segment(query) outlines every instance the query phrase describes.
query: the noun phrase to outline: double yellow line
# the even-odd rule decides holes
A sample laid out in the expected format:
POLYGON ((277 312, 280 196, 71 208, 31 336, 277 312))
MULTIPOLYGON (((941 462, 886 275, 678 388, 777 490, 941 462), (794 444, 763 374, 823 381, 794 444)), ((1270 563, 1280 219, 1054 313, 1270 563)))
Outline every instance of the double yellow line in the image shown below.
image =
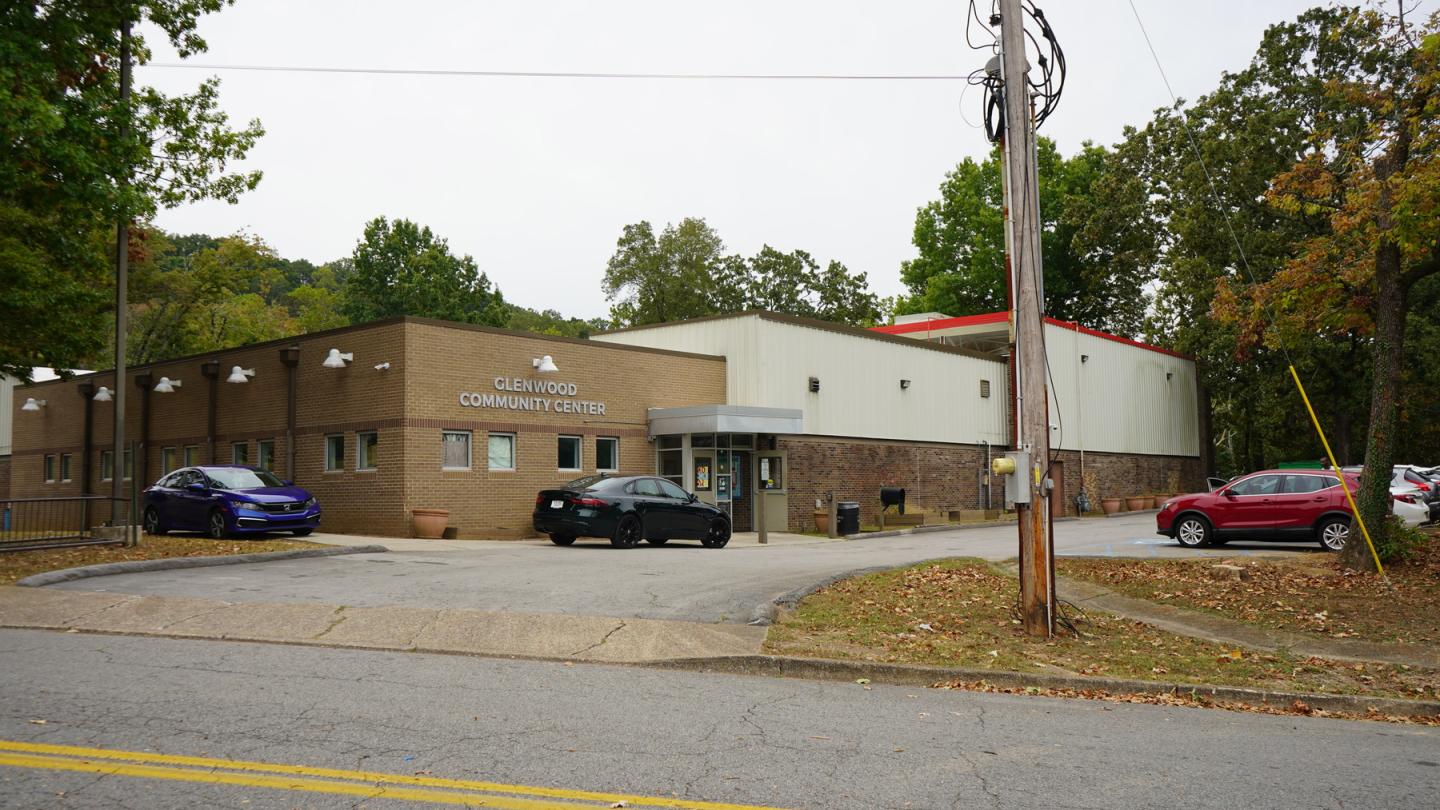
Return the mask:
POLYGON ((685 810, 773 810, 777 808, 531 786, 283 764, 0 740, 0 766, 292 791, 512 810, 557 810, 583 807, 678 808, 685 810))

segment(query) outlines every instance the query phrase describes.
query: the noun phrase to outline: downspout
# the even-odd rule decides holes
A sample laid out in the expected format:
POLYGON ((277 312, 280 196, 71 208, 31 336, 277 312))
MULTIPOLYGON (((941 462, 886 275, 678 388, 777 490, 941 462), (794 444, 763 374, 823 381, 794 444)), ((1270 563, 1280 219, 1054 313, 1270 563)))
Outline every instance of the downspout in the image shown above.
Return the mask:
POLYGON ((280 349, 280 356, 287 369, 287 390, 286 463, 287 477, 293 482, 297 477, 295 466, 296 452, 297 393, 298 377, 299 345, 294 345, 280 349))
POLYGON ((141 436, 139 446, 136 450, 138 457, 136 461, 135 480, 144 486, 149 481, 148 470, 148 452, 150 436, 150 427, 151 375, 148 371, 136 375, 134 382, 140 390, 141 413, 140 424, 141 436))
POLYGON ((215 443, 217 428, 217 412, 219 365, 219 360, 209 360, 202 363, 201 372, 209 380, 207 435, 207 455, 208 463, 212 464, 216 463, 215 454, 215 443))
MULTIPOLYGON (((83 399, 84 407, 84 420, 81 473, 82 477, 81 495, 86 496, 93 494, 91 483, 93 444, 93 396, 95 389, 93 382, 86 381, 78 384, 77 389, 83 399)), ((85 529, 89 529, 89 502, 85 500, 82 504, 82 520, 85 529)))

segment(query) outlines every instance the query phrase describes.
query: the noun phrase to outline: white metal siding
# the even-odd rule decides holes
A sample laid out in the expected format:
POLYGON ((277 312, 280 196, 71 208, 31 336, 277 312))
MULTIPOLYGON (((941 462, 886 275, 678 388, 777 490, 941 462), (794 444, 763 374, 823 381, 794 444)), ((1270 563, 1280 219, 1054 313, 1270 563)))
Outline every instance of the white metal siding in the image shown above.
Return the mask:
POLYGON ((14 391, 19 381, 6 375, 0 374, 0 456, 7 456, 12 454, 12 442, 14 409, 14 391))

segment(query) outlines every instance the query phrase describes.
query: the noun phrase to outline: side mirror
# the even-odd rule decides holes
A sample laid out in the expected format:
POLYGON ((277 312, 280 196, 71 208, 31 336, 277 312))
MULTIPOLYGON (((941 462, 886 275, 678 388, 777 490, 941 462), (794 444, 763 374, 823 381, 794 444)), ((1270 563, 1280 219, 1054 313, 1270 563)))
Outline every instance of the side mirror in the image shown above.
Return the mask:
POLYGON ((688 493, 687 498, 687 503, 694 503, 699 500, 697 495, 693 493, 688 493))
POLYGON ((208 492, 208 489, 206 485, 201 483, 191 483, 186 486, 186 488, 189 492, 202 494, 208 492))
POLYGON ((1229 489, 1224 489, 1220 494, 1224 497, 1228 499, 1234 499, 1237 497, 1233 491, 1229 489))
POLYGON ((294 486, 294 481, 290 479, 284 479, 283 482, 284 486, 289 487, 294 486))

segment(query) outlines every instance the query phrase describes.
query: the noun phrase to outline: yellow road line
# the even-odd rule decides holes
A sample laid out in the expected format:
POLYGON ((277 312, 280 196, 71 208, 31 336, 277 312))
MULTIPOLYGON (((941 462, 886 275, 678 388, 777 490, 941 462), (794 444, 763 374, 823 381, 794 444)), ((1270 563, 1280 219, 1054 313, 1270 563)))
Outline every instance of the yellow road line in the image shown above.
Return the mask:
MULTIPOLYGON (((0 752, 77 757, 135 763, 220 769, 235 771, 347 780, 375 785, 398 785, 513 794, 518 796, 551 798, 572 801, 614 803, 622 801, 632 807, 661 807, 688 810, 779 810, 779 808, 576 790, 469 780, 462 780, 251 761, 103 749, 97 748, 14 741, 0 739, 0 752)), ((385 797, 395 798, 388 788, 385 797)), ((489 806, 508 806, 492 802, 489 806)), ((178 771, 188 775, 196 771, 178 771)))

